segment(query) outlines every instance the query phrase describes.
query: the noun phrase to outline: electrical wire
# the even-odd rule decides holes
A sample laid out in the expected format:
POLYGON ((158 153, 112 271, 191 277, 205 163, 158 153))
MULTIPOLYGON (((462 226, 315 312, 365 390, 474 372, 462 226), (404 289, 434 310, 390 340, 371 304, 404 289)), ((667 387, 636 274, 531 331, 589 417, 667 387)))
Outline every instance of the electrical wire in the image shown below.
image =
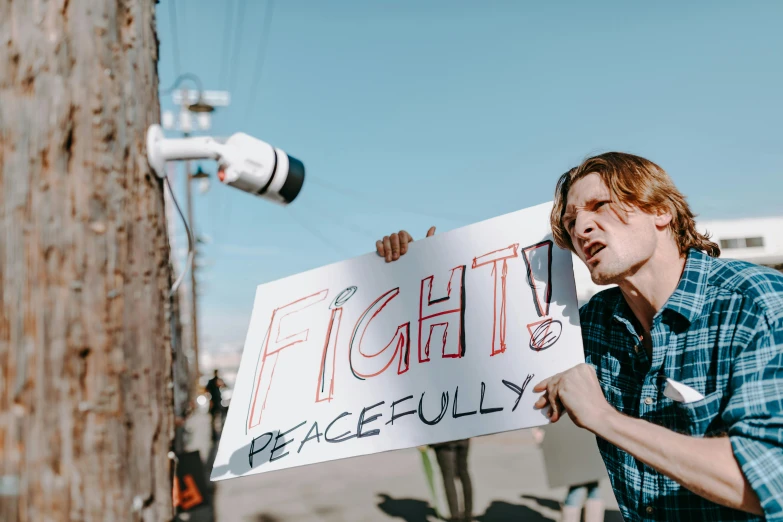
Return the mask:
POLYGON ((176 19, 177 18, 175 0, 169 0, 170 21, 173 43, 174 64, 175 74, 179 76, 180 70, 179 50, 178 41, 178 37, 176 19))
POLYGON ((169 297, 173 296, 176 292, 181 284, 188 270, 192 268, 194 253, 193 245, 194 241, 191 230, 185 217, 179 205, 170 182, 167 174, 164 179, 176 209, 180 216, 187 234, 188 242, 188 254, 187 259, 182 271, 170 290, 169 297))
POLYGON ((270 32, 274 8, 274 0, 267 0, 266 5, 266 12, 264 18, 264 25, 261 32, 261 39, 258 51, 258 55, 255 61, 255 68, 251 83, 250 92, 250 101, 247 105, 248 109, 245 113, 245 125, 247 125, 247 120, 250 116, 256 99, 264 66, 267 46, 270 32))
MULTIPOLYGON (((350 198, 358 198, 364 200, 372 201, 377 199, 378 195, 369 194, 342 187, 311 176, 308 180, 309 182, 350 198)), ((467 220, 472 220, 471 216, 459 215, 440 213, 433 213, 423 210, 403 205, 390 205, 387 199, 384 203, 401 211, 420 215, 438 219, 446 219, 458 222, 463 223, 467 220)))
POLYGON ((342 257, 348 257, 347 253, 332 243, 315 228, 310 226, 308 223, 294 212, 293 209, 289 209, 289 214, 297 221, 299 225, 306 229, 309 233, 331 248, 335 252, 342 257))
POLYGON ((229 85, 228 90, 233 92, 233 87, 236 79, 238 68, 239 70, 238 63, 241 47, 244 17, 245 0, 239 0, 239 3, 237 13, 237 28, 235 42, 231 56, 231 66, 229 70, 229 85))
POLYGON ((217 208, 220 202, 219 199, 222 195, 215 186, 215 183, 210 182, 210 185, 206 192, 206 196, 208 200, 208 204, 210 223, 210 232, 216 243, 218 242, 219 222, 217 208))
POLYGON ((183 80, 190 80, 196 84, 197 92, 202 93, 203 91, 203 87, 199 78, 195 75, 191 73, 183 73, 185 74, 178 75, 171 87, 167 88, 167 89, 160 92, 160 96, 165 96, 172 93, 179 85, 183 80))
MULTIPOLYGON (((233 206, 234 206, 230 200, 231 197, 229 193, 227 193, 223 200, 224 206, 224 210, 222 213, 222 227, 227 230, 231 228, 231 214, 233 206)), ((226 190, 230 190, 228 186, 221 187, 226 190)))
MULTIPOLYGON (((245 5, 245 0, 237 0, 235 23, 234 22, 234 2, 227 0, 229 4, 225 20, 224 32, 225 36, 222 56, 227 58, 223 60, 221 68, 221 79, 229 92, 236 92, 235 87, 238 66, 237 64, 240 53, 241 47, 245 5), (235 41, 232 52, 230 35, 232 26, 236 26, 235 35, 235 41)), ((221 214, 223 214, 223 227, 230 227, 231 210, 233 206, 226 196, 221 201, 221 214)))
POLYGON ((229 60, 225 58, 230 56, 230 39, 231 31, 230 31, 233 20, 233 13, 234 15, 233 7, 234 3, 233 0, 225 0, 228 5, 225 19, 224 30, 225 39, 224 39, 222 56, 224 57, 221 64, 221 73, 220 77, 222 82, 227 82, 227 77, 229 60))
POLYGON ((376 234, 364 228, 360 227, 348 222, 336 213, 322 205, 313 205, 314 201, 308 201, 309 206, 317 207, 317 212, 331 221, 341 227, 352 232, 365 236, 374 240, 377 239, 376 234))

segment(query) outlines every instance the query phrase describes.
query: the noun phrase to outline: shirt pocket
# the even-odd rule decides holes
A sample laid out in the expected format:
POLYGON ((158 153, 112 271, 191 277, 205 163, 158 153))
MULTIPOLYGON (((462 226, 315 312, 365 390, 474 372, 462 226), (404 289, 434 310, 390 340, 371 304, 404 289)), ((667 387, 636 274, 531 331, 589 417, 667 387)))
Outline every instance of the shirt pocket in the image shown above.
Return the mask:
MULTIPOLYGON (((617 376, 623 374, 621 362, 612 354, 604 354, 597 360, 597 364, 595 364, 596 373, 599 380, 604 387, 603 383, 616 382, 617 376)), ((613 385, 607 385, 611 387, 613 385)))
POLYGON ((720 414, 722 410, 723 392, 719 390, 709 394, 700 400, 688 403, 684 403, 673 401, 680 421, 683 423, 686 433, 693 436, 714 436, 722 434, 726 432, 725 426, 723 425, 720 414))
POLYGON ((615 386, 601 382, 601 386, 605 399, 611 406, 619 411, 619 412, 630 415, 635 415, 634 408, 631 407, 632 402, 628 399, 633 395, 624 392, 615 386))

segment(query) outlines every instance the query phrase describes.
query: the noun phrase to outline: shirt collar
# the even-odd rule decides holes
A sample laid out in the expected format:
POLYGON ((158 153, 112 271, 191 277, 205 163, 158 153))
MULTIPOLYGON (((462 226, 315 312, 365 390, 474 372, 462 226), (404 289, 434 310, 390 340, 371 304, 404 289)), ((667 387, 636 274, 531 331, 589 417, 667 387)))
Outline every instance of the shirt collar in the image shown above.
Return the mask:
POLYGON ((708 255, 691 247, 688 252, 685 266, 677 287, 659 312, 660 315, 665 310, 669 310, 681 316, 690 323, 700 316, 705 302, 708 279, 713 259, 708 255))
MULTIPOLYGON (((685 266, 677 287, 656 316, 661 316, 666 309, 676 313, 690 323, 700 316, 705 301, 708 277, 712 261, 711 257, 695 249, 690 249, 687 254, 685 266)), ((627 322, 632 313, 622 294, 618 291, 618 298, 614 304, 613 315, 618 321, 627 322)))

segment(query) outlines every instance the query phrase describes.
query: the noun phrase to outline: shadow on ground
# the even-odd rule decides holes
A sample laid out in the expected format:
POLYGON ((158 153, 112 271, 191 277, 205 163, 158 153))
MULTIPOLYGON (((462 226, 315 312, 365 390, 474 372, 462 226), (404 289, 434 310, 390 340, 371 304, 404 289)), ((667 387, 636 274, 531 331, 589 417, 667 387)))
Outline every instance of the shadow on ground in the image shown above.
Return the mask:
POLYGON ((281 519, 269 514, 260 513, 250 518, 245 519, 246 522, 282 522, 281 519))
POLYGON ((390 517, 402 519, 406 522, 430 522, 430 517, 435 517, 436 514, 433 508, 429 506, 428 502, 422 500, 406 498, 395 499, 384 493, 378 495, 382 499, 378 504, 378 508, 390 517))
POLYGON ((487 509, 485 513, 475 518, 479 522, 498 522, 511 520, 529 522, 541 522, 554 520, 553 518, 547 517, 529 507, 520 505, 512 504, 502 501, 493 501, 487 509))
MULTIPOLYGON (((529 495, 522 495, 521 500, 526 505, 513 504, 501 501, 494 501, 484 514, 476 517, 479 522, 499 522, 507 520, 516 520, 526 522, 540 522, 558 520, 561 505, 557 500, 534 497, 529 495)), ((604 522, 623 522, 622 516, 619 511, 613 510, 606 510, 604 522)))
MULTIPOLYGON (((551 522, 558 519, 560 508, 559 501, 524 495, 520 497, 523 504, 514 504, 503 501, 493 501, 484 514, 474 517, 479 522, 503 522, 511 520, 525 522, 551 522)), ((434 519, 436 515, 434 509, 424 500, 405 498, 396 499, 386 494, 379 494, 381 501, 378 505, 379 509, 390 517, 402 520, 406 522, 428 522, 434 519)), ((619 511, 613 510, 608 510, 605 515, 605 522, 622 522, 622 517, 619 511)))

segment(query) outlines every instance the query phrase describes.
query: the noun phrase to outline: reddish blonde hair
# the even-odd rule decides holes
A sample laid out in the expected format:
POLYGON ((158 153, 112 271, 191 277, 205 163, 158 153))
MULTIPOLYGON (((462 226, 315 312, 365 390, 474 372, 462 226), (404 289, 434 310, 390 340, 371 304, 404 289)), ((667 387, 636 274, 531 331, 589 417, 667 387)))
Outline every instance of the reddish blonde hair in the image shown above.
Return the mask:
POLYGON ((591 157, 561 176, 557 182, 554 205, 550 218, 554 239, 558 246, 574 251, 570 236, 562 221, 567 203, 567 196, 571 186, 578 180, 592 173, 598 174, 609 189, 614 207, 622 215, 622 208, 630 206, 635 207, 646 213, 665 212, 670 213, 672 217, 669 228, 682 256, 691 248, 703 251, 714 258, 720 256, 720 247, 709 239, 709 234, 701 234, 696 229, 694 216, 682 193, 678 190, 667 173, 656 164, 642 157, 620 152, 609 152, 597 156, 591 157))

